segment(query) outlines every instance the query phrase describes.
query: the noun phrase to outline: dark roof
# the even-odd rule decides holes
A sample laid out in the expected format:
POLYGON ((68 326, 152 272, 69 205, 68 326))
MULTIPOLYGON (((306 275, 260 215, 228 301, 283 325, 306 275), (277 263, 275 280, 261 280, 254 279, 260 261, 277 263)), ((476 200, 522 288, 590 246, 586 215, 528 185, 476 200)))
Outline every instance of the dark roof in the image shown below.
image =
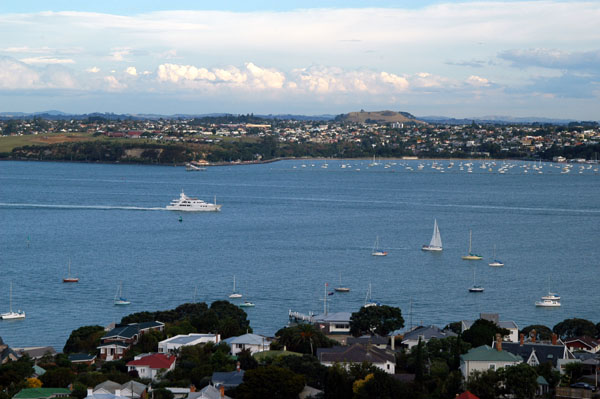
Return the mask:
POLYGON ((370 336, 366 335, 367 336, 362 336, 357 338, 355 337, 348 337, 346 341, 348 345, 352 345, 356 343, 363 344, 361 345, 366 345, 370 343, 374 345, 386 345, 389 341, 389 337, 383 337, 378 335, 374 335, 370 336))
POLYGON ((102 344, 98 346, 98 348, 105 347, 114 346, 118 346, 126 348, 130 348, 130 344, 122 341, 111 341, 102 344))
POLYGON ((354 345, 347 347, 317 348, 317 358, 322 362, 356 363, 368 362, 373 363, 383 363, 387 361, 395 363, 395 357, 394 355, 374 346, 369 347, 356 343, 354 345))
POLYGON ((403 340, 418 340, 420 336, 427 341, 433 338, 441 339, 451 337, 455 337, 458 335, 453 332, 449 330, 443 330, 433 325, 429 326, 421 326, 417 327, 410 331, 404 334, 403 340))
MULTIPOLYGON (((554 345, 543 343, 525 343, 521 346, 519 342, 514 343, 510 342, 502 342, 502 350, 522 357, 526 363, 529 359, 532 352, 535 351, 536 358, 541 365, 551 360, 553 367, 557 367, 557 360, 563 358, 565 353, 565 345, 554 345)), ((569 353, 567 350, 567 358, 572 358, 569 353)), ((494 348, 496 344, 494 341, 494 348)))
POLYGON ((135 335, 139 334, 139 329, 137 324, 133 324, 135 325, 131 325, 116 327, 107 333, 100 339, 104 340, 110 338, 119 338, 132 339, 135 335))
POLYGON ((245 371, 244 370, 236 371, 229 372, 213 372, 211 379, 213 386, 218 386, 223 385, 226 389, 236 387, 242 383, 245 371))
POLYGON ((96 357, 96 355, 92 355, 84 353, 76 353, 74 354, 70 354, 68 357, 69 361, 74 362, 78 362, 93 361, 96 357))
POLYGON ((151 321, 147 322, 137 323, 137 325, 139 328, 139 330, 142 330, 152 328, 156 328, 164 326, 164 323, 157 321, 151 321))
POLYGON ((578 336, 580 337, 575 337, 566 339, 564 342, 567 344, 578 341, 585 345, 589 348, 592 349, 599 345, 600 345, 600 341, 588 336, 578 336))

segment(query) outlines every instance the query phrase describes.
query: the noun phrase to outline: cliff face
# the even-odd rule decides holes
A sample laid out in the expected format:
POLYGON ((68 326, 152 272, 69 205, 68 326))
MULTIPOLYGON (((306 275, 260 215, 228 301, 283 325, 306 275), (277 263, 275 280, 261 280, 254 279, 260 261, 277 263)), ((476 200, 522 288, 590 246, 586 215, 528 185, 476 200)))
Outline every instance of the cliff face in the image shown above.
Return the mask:
POLYGON ((425 122, 418 120, 411 114, 406 112, 384 111, 377 111, 371 112, 361 111, 359 112, 352 112, 342 115, 336 119, 338 120, 356 123, 394 123, 392 122, 406 123, 425 124, 425 122))

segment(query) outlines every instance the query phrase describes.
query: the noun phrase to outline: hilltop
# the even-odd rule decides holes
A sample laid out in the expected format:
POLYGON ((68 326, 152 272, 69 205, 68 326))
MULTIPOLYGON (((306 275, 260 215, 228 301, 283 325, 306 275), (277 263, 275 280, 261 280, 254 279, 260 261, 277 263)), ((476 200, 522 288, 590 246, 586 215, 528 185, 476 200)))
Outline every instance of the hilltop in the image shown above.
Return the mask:
POLYGON ((340 121, 356 123, 392 123, 396 122, 403 123, 425 124, 426 122, 419 120, 414 116, 407 112, 402 112, 388 111, 390 110, 369 112, 362 110, 359 112, 351 112, 347 114, 342 114, 336 117, 336 121, 340 121))

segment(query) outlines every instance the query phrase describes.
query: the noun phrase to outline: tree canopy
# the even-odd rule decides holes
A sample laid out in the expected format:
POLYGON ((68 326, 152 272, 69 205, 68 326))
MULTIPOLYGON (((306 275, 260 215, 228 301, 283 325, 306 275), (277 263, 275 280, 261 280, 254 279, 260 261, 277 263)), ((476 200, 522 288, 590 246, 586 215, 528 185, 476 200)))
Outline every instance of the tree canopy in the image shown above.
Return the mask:
POLYGON ((296 326, 283 328, 277 331, 275 335, 278 339, 279 344, 285 346, 287 350, 308 354, 315 354, 316 348, 329 348, 338 343, 328 338, 317 328, 310 324, 301 324, 296 326))
POLYGON ((571 337, 582 336, 586 336, 595 337, 597 334, 596 325, 592 322, 584 319, 576 318, 572 318, 570 319, 566 319, 559 323, 554 326, 553 330, 561 339, 565 339, 571 337))
POLYGON ((100 338, 104 335, 104 328, 95 324, 94 326, 84 326, 72 331, 63 349, 63 353, 95 353, 100 342, 100 338))
POLYGON ((498 333, 503 337, 509 334, 509 330, 497 326, 494 322, 483 319, 479 319, 474 322, 472 326, 462 334, 462 339, 472 345, 472 347, 477 347, 483 345, 491 345, 498 333))
POLYGON ((375 306, 363 307, 357 312, 352 313, 350 320, 350 331, 353 336, 360 336, 364 334, 378 334, 386 337, 390 332, 401 328, 405 325, 400 308, 382 305, 380 306, 375 306))
POLYGON ((541 340, 551 340, 553 332, 550 328, 544 325, 531 325, 524 327, 521 331, 526 337, 529 336, 532 330, 535 330, 536 334, 536 339, 541 340))
POLYGON ((265 366, 252 370, 246 371, 243 383, 236 388, 236 398, 243 399, 262 399, 266 398, 281 399, 297 399, 304 386, 305 382, 304 377, 284 368, 275 366, 265 366))

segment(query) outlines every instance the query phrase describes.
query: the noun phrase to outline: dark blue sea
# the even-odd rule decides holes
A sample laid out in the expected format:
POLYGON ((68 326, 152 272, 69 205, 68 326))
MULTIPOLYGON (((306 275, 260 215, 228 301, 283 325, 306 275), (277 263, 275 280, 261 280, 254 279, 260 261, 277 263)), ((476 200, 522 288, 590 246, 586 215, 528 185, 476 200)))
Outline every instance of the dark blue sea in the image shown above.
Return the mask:
POLYGON ((288 310, 322 312, 325 283, 331 288, 342 282, 352 292, 328 296, 329 311, 357 311, 363 303, 370 282, 373 300, 401 308, 407 323, 444 325, 457 320, 477 318, 480 312, 498 312, 503 320, 515 320, 520 327, 536 323, 552 326, 565 318, 580 317, 600 322, 600 178, 595 165, 574 165, 567 174, 562 165, 473 161, 469 166, 449 161, 382 161, 372 167, 369 160, 297 160, 267 164, 212 167, 204 172, 188 172, 182 167, 30 162, 0 162, 0 313, 9 309, 9 285, 13 284, 13 310, 22 309, 28 314, 24 321, 0 321, 0 337, 12 347, 51 345, 61 351, 71 330, 84 325, 106 325, 134 312, 170 309, 186 302, 228 299, 235 274, 238 291, 257 306, 246 310, 255 332, 270 335, 287 324, 288 310), (223 204, 220 212, 187 214, 163 210, 183 190, 189 195, 223 204), (422 252, 420 248, 430 240, 435 218, 438 222, 445 250, 440 254, 422 252), (534 302, 550 290, 562 296, 561 308, 536 308, 534 302), (468 250, 469 229, 473 236, 473 251, 486 257, 482 261, 461 261, 468 250), (113 306, 113 298, 121 280, 124 294, 132 303, 124 307, 113 306), (62 284, 70 258, 73 275, 81 278, 78 284, 62 284), (376 236, 389 256, 374 258, 371 254, 376 236), (501 268, 488 267, 495 244, 496 254, 506 265, 501 268), (468 293, 475 269, 476 283, 486 288, 483 294, 468 293))

